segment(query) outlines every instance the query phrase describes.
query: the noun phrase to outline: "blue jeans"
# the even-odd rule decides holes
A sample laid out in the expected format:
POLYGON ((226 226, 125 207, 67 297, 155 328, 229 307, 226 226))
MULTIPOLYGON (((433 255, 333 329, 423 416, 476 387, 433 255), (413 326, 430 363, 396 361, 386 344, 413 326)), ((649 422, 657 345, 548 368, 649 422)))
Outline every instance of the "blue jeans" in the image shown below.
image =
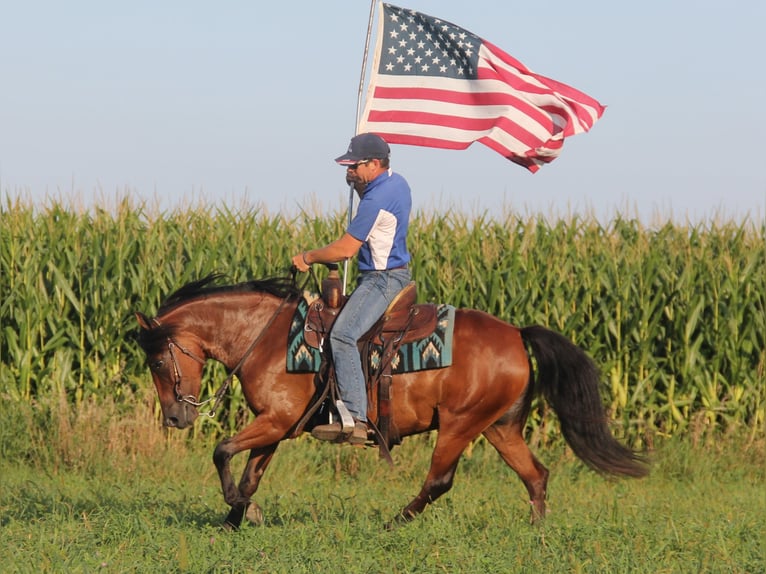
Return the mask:
POLYGON ((367 421, 367 395, 357 342, 378 320, 395 297, 410 281, 411 277, 409 269, 396 269, 398 270, 362 272, 359 276, 358 283, 334 324, 330 336, 331 347, 339 390, 342 399, 353 417, 360 421, 367 421))

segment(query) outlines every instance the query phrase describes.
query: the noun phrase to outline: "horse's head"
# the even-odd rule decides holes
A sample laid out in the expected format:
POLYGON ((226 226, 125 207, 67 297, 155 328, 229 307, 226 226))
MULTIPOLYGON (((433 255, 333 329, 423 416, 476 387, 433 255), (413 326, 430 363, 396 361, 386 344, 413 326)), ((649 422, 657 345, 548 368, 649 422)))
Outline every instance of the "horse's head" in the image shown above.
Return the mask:
POLYGON ((150 369, 155 387, 157 391, 163 415, 164 425, 181 429, 190 426, 198 416, 197 406, 203 368, 205 361, 202 350, 191 342, 183 341, 172 326, 161 324, 157 319, 148 317, 142 313, 135 313, 140 329, 138 340, 139 344, 146 354, 146 362, 150 369))

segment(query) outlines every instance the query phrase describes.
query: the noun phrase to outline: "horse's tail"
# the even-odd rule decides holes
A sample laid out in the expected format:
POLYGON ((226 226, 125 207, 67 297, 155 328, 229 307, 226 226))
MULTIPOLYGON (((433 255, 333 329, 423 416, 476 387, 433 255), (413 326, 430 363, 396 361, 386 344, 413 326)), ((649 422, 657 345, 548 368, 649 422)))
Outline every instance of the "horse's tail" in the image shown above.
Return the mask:
POLYGON ((612 435, 607 425, 607 418, 599 392, 600 379, 598 369, 592 360, 584 351, 562 335, 541 326, 530 326, 521 329, 522 338, 528 345, 537 364, 536 391, 541 392, 558 416, 563 436, 578 458, 594 470, 613 475, 636 477, 644 476, 648 473, 645 458, 619 443, 612 435))

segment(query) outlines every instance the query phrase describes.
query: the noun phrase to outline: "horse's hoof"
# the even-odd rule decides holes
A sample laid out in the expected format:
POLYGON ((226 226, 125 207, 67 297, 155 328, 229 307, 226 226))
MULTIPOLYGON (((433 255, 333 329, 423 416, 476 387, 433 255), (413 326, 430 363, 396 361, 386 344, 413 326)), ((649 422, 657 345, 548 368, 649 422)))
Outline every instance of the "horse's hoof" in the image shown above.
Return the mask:
POLYGON ((262 509, 255 503, 251 503, 248 507, 245 514, 245 518, 252 524, 257 526, 261 526, 264 521, 262 509))
POLYGON ((227 520, 222 523, 221 527, 224 531, 231 532, 235 532, 239 530, 239 525, 236 525, 231 522, 227 520))
POLYGON ((223 528, 228 531, 235 531, 239 530, 243 519, 246 516, 247 508, 243 506, 238 507, 233 507, 225 519, 223 524, 223 528))
POLYGON ((530 500, 529 504, 531 509, 530 520, 530 524, 534 526, 542 524, 548 511, 545 504, 544 500, 535 502, 534 500, 530 500))
POLYGON ((386 522, 383 527, 385 532, 390 532, 398 528, 399 524, 394 520, 388 522, 386 522))
POLYGON ((402 513, 394 517, 394 519, 384 524, 384 530, 389 532, 394 530, 401 526, 402 526, 413 520, 414 516, 406 515, 402 513))

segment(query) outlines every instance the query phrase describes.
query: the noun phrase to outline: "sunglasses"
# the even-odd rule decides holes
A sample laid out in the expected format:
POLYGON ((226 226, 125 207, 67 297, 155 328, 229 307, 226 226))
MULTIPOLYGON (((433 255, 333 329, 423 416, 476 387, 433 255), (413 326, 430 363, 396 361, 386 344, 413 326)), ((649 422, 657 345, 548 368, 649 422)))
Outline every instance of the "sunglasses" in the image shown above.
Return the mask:
POLYGON ((369 159, 368 159, 355 163, 356 164, 346 165, 347 169, 351 170, 355 170, 359 167, 368 163, 373 160, 369 159))

